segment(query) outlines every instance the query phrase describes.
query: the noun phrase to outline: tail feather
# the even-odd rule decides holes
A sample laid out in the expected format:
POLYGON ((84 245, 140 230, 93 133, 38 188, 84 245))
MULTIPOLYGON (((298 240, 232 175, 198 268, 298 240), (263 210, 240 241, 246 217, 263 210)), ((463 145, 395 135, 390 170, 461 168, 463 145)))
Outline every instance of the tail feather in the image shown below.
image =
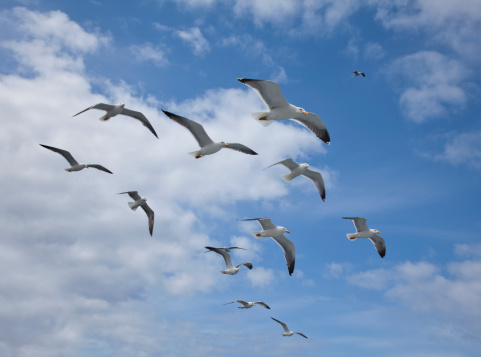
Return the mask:
POLYGON ((107 121, 109 118, 107 113, 98 119, 101 121, 107 121))
POLYGON ((357 239, 357 236, 356 238, 354 233, 351 233, 346 235, 348 239, 352 241, 357 239))
POLYGON ((293 178, 292 173, 289 173, 281 175, 281 177, 285 182, 289 182, 293 180, 294 176, 293 178))
POLYGON ((260 235, 262 231, 252 231, 252 233, 256 239, 262 238, 261 237, 257 235, 260 235))
POLYGON ((261 120, 261 118, 266 118, 269 113, 270 112, 253 112, 255 113, 251 113, 252 117, 257 121, 264 126, 268 126, 274 121, 272 120, 267 120, 265 119, 261 120))
POLYGON ((133 210, 135 211, 138 207, 137 205, 136 207, 134 202, 128 202, 128 206, 133 210))

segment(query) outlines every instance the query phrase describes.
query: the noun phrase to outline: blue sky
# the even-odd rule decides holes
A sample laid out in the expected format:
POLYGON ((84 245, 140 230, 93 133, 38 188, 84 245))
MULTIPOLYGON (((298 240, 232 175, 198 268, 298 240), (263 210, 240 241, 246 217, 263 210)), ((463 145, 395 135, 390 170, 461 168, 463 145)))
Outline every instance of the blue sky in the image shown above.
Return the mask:
POLYGON ((0 248, 0 356, 276 356, 286 354, 301 356, 478 356, 481 339, 481 280, 480 205, 481 187, 480 54, 481 9, 477 1, 381 0, 360 1, 144 0, 140 2, 7 0, 0 7, 0 106, 3 128, 0 134, 1 181, 0 248), (254 91, 237 81, 238 77, 277 80, 287 100, 321 116, 331 135, 329 147, 294 121, 262 127, 249 114, 265 108, 254 91), (198 149, 192 135, 164 115, 162 109, 199 121, 214 140, 241 142, 259 153, 258 157, 227 150, 196 160, 187 153, 198 149), (256 223, 238 220, 263 216, 290 230, 289 238, 296 244, 296 269, 289 277, 281 249, 270 239, 255 240, 250 231, 259 229, 256 223), (283 166, 264 168, 289 156, 321 172, 326 183, 326 202, 322 202, 313 185, 300 177, 288 184, 281 180, 283 166), (155 128, 159 139, 134 120, 119 116, 101 124, 99 111, 91 110, 72 119, 74 113, 99 102, 126 103, 126 107, 143 112, 155 128), (346 239, 355 227, 342 216, 365 216, 370 227, 380 230, 388 248, 382 260, 368 241, 346 239), (222 257, 204 253, 206 246, 241 245, 249 250, 232 252, 233 263, 252 261, 253 270, 242 269, 235 277, 222 275, 222 257), (93 169, 68 174, 63 158, 40 147, 40 143, 69 150, 79 161, 100 163, 114 172, 112 176, 93 169), (115 193, 138 189, 156 214, 153 238, 149 236, 144 212, 128 210, 128 198, 115 193), (255 307, 246 311, 224 303, 239 300, 267 302, 271 310, 255 307), (275 317, 309 337, 282 337, 282 328, 269 317, 275 317), (365 78, 351 76, 354 70, 366 72, 365 78))

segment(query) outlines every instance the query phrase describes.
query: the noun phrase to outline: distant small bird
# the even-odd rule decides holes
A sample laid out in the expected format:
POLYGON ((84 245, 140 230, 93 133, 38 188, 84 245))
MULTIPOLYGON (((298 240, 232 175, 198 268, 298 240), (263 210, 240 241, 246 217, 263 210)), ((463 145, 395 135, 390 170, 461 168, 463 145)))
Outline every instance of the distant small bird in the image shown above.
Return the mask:
POLYGON ((213 251, 221 255, 224 259, 226 266, 226 270, 220 271, 221 273, 230 275, 234 275, 238 273, 239 269, 239 267, 243 265, 247 267, 250 271, 253 267, 253 265, 249 262, 247 262, 240 264, 235 267, 233 266, 231 261, 230 254, 223 249, 222 248, 218 248, 210 247, 206 246, 205 248, 211 251, 213 251))
POLYGON ((285 331, 286 332, 281 335, 286 336, 292 336, 293 334, 297 334, 307 339, 308 337, 303 334, 304 333, 290 331, 285 323, 282 322, 272 317, 271 317, 272 319, 282 325, 285 331))
POLYGON ((295 264, 295 248, 294 243, 284 236, 283 233, 290 233, 286 228, 281 226, 277 226, 272 223, 270 218, 255 218, 253 219, 245 219, 242 221, 251 221, 255 220, 260 224, 263 230, 261 231, 253 231, 252 233, 255 238, 270 237, 283 249, 288 269, 290 276, 293 273, 295 264))
POLYGON ((154 211, 146 204, 147 198, 139 196, 138 191, 126 191, 128 192, 123 192, 118 194, 128 194, 133 200, 134 198, 134 202, 128 202, 128 206, 133 210, 135 211, 139 206, 144 210, 147 215, 148 218, 149 230, 151 237, 153 233, 154 219, 154 211))
POLYGON ((242 309, 248 309, 254 306, 254 305, 258 305, 263 307, 267 309, 270 309, 270 307, 266 304, 263 302, 258 301, 256 302, 248 302, 240 300, 238 300, 224 304, 225 305, 235 303, 239 303, 243 305, 237 308, 242 309))
POLYGON ((366 223, 366 219, 361 217, 342 217, 345 219, 353 221, 354 225, 356 229, 356 233, 351 233, 347 234, 347 238, 352 241, 358 238, 369 238, 374 245, 381 258, 384 258, 386 251, 386 247, 385 242, 383 238, 376 234, 380 234, 380 231, 373 229, 369 229, 366 223))
POLYGON ((353 75, 354 73, 353 77, 359 76, 360 75, 364 77, 365 77, 365 74, 363 72, 353 71, 353 75))
POLYGON ((98 103, 87 108, 81 111, 73 116, 74 117, 91 109, 105 110, 107 113, 98 119, 102 121, 106 121, 115 116, 120 114, 132 117, 138 120, 154 134, 158 138, 157 134, 151 124, 145 116, 141 112, 130 110, 126 108, 124 103, 120 103, 115 105, 106 104, 102 103, 98 103))
POLYGON ((284 181, 289 182, 298 176, 302 175, 308 178, 313 182, 319 193, 323 201, 325 201, 326 194, 325 193, 325 188, 323 178, 319 172, 313 171, 308 169, 309 165, 307 163, 299 164, 289 158, 283 160, 269 166, 266 169, 278 164, 282 164, 290 170, 290 173, 281 175, 281 177, 284 181))
POLYGON ((269 125, 275 120, 293 120, 301 124, 311 131, 320 139, 330 145, 330 137, 328 132, 326 126, 319 116, 313 113, 309 113, 302 108, 289 104, 284 97, 281 91, 279 84, 273 81, 265 80, 238 78, 238 81, 254 89, 265 103, 269 110, 268 112, 256 112, 251 114, 258 122, 265 126, 269 125))
MULTIPOLYGON (((225 251, 229 253, 231 251, 229 250, 237 249, 246 250, 248 249, 238 247, 236 246, 232 246, 230 247, 217 247, 217 249, 223 249, 225 251)), ((204 253, 210 252, 212 251, 210 250, 209 250, 204 253)))
POLYGON ((41 146, 55 152, 60 154, 61 155, 68 161, 71 166, 70 168, 66 168, 65 170, 69 172, 76 171, 80 171, 84 169, 85 168, 95 168, 102 171, 112 174, 113 173, 106 168, 100 165, 96 164, 88 164, 78 163, 68 151, 49 146, 41 144, 38 144, 41 146))
POLYGON ((237 143, 226 143, 222 141, 213 142, 207 134, 202 125, 194 121, 163 110, 162 110, 169 118, 188 129, 197 141, 200 147, 200 150, 188 153, 198 159, 206 155, 214 154, 223 148, 228 148, 247 154, 254 155, 258 155, 256 152, 244 145, 237 143))

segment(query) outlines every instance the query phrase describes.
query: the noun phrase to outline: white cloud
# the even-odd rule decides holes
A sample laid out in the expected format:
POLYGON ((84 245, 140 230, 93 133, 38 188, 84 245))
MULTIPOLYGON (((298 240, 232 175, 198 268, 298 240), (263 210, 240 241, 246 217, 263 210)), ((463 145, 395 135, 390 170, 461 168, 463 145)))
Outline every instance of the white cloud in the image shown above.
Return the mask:
POLYGON ((364 57, 368 59, 371 59, 378 60, 384 57, 385 56, 385 52, 382 46, 378 43, 373 43, 369 42, 365 45, 364 50, 364 57))
POLYGON ((444 148, 444 152, 436 156, 435 159, 440 161, 444 161, 454 165, 465 165, 477 169, 481 168, 481 131, 476 132, 457 134, 452 134, 449 139, 444 148))
POLYGON ((205 55, 210 52, 210 47, 209 43, 202 34, 202 33, 198 27, 193 27, 187 30, 176 30, 175 33, 179 37, 189 45, 192 49, 194 54, 201 57, 205 55))
POLYGON ((151 61, 157 66, 161 67, 166 66, 169 62, 167 58, 165 50, 153 47, 152 44, 148 43, 140 46, 134 45, 129 48, 139 60, 146 61, 151 61))
POLYGON ((455 110, 462 108, 467 100, 467 95, 463 87, 463 83, 467 76, 468 71, 463 64, 458 61, 449 59, 445 56, 437 52, 429 51, 421 51, 414 54, 405 56, 394 61, 389 67, 387 71, 392 76, 392 80, 400 83, 399 86, 403 87, 400 102, 401 109, 405 114, 407 118, 419 123, 431 118, 442 117, 455 110), (400 78, 405 80, 406 82, 399 81, 400 78))

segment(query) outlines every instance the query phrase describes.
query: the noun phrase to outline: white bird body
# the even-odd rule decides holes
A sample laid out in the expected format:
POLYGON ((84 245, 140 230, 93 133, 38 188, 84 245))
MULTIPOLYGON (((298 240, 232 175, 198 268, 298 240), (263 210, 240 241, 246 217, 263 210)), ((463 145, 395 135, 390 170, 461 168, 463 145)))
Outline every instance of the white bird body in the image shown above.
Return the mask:
POLYGON ((217 142, 213 142, 206 145, 202 147, 199 150, 191 152, 188 153, 196 158, 199 158, 206 155, 210 155, 215 153, 219 151, 223 148, 225 147, 229 147, 229 145, 224 142, 218 141, 217 142))
POLYGON ((124 103, 120 103, 118 104, 112 105, 112 107, 111 108, 107 110, 106 114, 99 118, 99 120, 104 121, 108 120, 113 117, 121 113, 125 106, 125 104, 124 103))
POLYGON ((353 71, 353 75, 354 73, 353 77, 356 77, 360 75, 364 77, 365 77, 365 74, 363 72, 353 71))
POLYGON ((290 173, 281 175, 281 177, 284 181, 289 182, 291 181, 298 176, 303 175, 306 173, 309 166, 307 163, 302 163, 304 164, 299 164, 298 167, 294 168, 290 173))
POLYGON ((366 238, 371 240, 382 259, 384 258, 386 251, 386 247, 385 242, 383 238, 377 235, 382 233, 376 229, 369 229, 366 223, 366 219, 361 217, 342 217, 345 219, 352 220, 356 229, 356 233, 350 233, 346 234, 347 238, 352 241, 361 238, 366 238))
POLYGON ((134 202, 128 202, 128 206, 134 211, 140 206, 141 206, 146 203, 147 199, 145 197, 141 197, 141 198, 137 200, 134 202))
POLYGON ((84 168, 88 168, 87 164, 79 163, 74 165, 69 168, 66 168, 65 171, 71 172, 76 171, 80 171, 84 169, 84 168))
POLYGON ((258 239, 262 237, 275 237, 283 234, 284 233, 291 233, 284 227, 280 226, 276 226, 276 227, 259 231, 252 231, 253 236, 258 239))

